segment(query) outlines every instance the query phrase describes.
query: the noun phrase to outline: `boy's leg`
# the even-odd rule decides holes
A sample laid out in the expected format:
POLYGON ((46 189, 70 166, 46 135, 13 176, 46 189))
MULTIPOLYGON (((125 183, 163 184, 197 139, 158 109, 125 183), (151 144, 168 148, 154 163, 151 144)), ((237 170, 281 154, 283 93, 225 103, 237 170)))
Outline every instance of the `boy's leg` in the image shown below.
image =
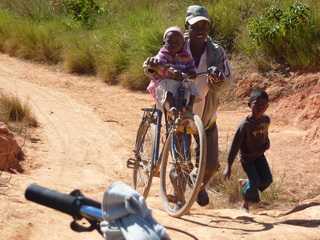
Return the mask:
POLYGON ((258 187, 261 192, 268 188, 272 182, 273 181, 271 171, 268 164, 267 160, 264 155, 257 159, 256 162, 256 166, 258 173, 260 177, 260 183, 259 187, 258 187))
POLYGON ((259 194, 258 190, 261 183, 260 177, 255 164, 255 161, 249 161, 251 162, 242 163, 243 170, 244 170, 248 177, 248 182, 242 187, 244 199, 249 202, 258 202, 260 201, 259 194))

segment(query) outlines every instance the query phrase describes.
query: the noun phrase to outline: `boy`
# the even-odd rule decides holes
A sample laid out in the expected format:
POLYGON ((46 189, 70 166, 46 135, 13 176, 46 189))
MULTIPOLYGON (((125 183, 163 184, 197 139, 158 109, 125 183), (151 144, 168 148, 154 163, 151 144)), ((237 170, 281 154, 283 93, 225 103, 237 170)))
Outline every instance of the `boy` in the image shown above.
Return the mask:
POLYGON ((224 173, 225 178, 230 178, 231 174, 231 167, 238 152, 240 149, 240 159, 243 168, 249 179, 239 180, 241 190, 244 200, 242 207, 248 211, 249 211, 249 203, 256 203, 260 201, 259 194, 259 189, 262 193, 272 182, 272 177, 270 169, 265 156, 264 152, 270 148, 270 143, 268 135, 268 128, 270 124, 270 118, 264 114, 268 107, 268 96, 266 92, 262 90, 253 90, 250 95, 249 103, 248 104, 251 109, 251 114, 244 119, 238 128, 234 137, 228 157, 228 163, 224 173))
MULTIPOLYGON (((176 116, 177 111, 176 106, 176 102, 175 100, 178 94, 178 89, 181 85, 180 81, 182 78, 181 73, 187 74, 190 78, 195 77, 196 74, 194 62, 190 55, 184 48, 184 35, 182 31, 179 27, 173 26, 175 27, 169 27, 165 32, 163 36, 164 46, 159 51, 155 58, 158 61, 143 66, 147 75, 151 77, 151 81, 147 89, 155 99, 169 114, 169 116, 176 116)), ((185 110, 192 112, 192 108, 197 91, 194 85, 190 86, 191 95, 187 104, 187 109, 185 110)))

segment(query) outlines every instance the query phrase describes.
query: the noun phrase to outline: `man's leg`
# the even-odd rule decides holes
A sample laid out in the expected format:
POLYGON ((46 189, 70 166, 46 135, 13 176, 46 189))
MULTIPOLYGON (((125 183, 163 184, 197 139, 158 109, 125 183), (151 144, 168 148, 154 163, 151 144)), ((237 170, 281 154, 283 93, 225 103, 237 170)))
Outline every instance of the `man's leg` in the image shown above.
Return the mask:
POLYGON ((207 144, 207 155, 206 168, 203 183, 204 186, 206 186, 215 172, 219 169, 218 150, 218 131, 217 126, 215 123, 210 129, 206 130, 207 144))
POLYGON ((218 135, 217 124, 213 125, 210 129, 206 130, 207 144, 207 156, 206 167, 203 182, 202 188, 199 193, 198 195, 197 202, 200 206, 206 206, 209 202, 209 198, 207 193, 205 189, 206 186, 215 172, 219 169, 218 152, 218 135))

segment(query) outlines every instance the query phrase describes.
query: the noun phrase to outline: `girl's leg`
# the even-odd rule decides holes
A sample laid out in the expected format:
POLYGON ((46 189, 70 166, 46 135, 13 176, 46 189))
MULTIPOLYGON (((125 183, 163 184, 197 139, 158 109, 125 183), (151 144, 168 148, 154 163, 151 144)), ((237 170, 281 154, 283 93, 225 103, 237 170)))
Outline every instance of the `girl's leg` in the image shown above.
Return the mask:
POLYGON ((164 109, 168 112, 171 108, 175 106, 174 103, 174 98, 172 93, 171 92, 167 92, 165 100, 163 104, 164 109))

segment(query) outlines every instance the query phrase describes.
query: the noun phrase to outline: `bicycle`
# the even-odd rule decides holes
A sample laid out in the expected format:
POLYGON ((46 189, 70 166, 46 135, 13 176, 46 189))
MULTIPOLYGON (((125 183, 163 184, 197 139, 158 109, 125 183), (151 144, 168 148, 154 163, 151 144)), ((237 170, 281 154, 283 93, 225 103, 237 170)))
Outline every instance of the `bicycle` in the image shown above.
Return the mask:
MULTIPOLYGON (((146 198, 150 190, 154 174, 160 166, 160 194, 164 203, 164 207, 168 214, 175 217, 180 217, 189 210, 194 202, 201 187, 204 175, 206 162, 206 140, 205 131, 200 117, 196 115, 189 116, 185 116, 183 112, 184 103, 181 103, 182 99, 181 97, 177 104, 178 114, 176 118, 169 122, 165 114, 165 142, 160 152, 160 140, 162 116, 162 112, 155 108, 142 108, 143 114, 137 133, 134 151, 134 158, 130 158, 127 163, 128 168, 133 168, 133 182, 134 188, 142 194, 146 198), (176 180, 169 176, 171 172, 175 172, 177 176, 176 180), (184 199, 178 199, 182 193, 184 199), (170 164, 172 165, 171 170, 167 170, 170 164), (140 178, 138 173, 142 173, 143 177, 140 178)), ((182 74, 182 89, 187 89, 188 85, 191 81, 186 74, 182 74)), ((208 72, 197 75, 208 75, 208 72)))

